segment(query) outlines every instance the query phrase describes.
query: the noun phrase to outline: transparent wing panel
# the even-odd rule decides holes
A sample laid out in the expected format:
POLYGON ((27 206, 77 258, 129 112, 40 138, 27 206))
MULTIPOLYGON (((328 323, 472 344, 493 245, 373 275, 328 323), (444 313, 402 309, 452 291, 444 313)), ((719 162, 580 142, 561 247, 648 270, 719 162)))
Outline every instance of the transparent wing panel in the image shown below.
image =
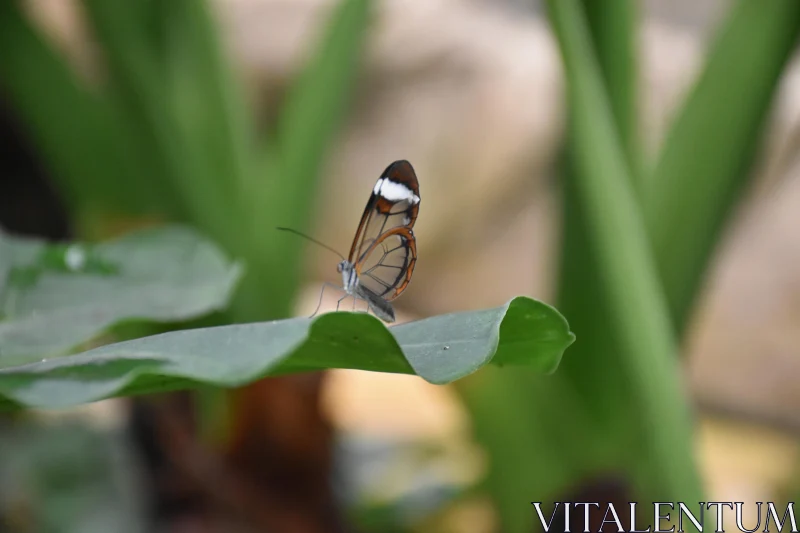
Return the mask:
POLYGON ((404 290, 410 279, 416 259, 416 251, 411 231, 406 228, 401 227, 383 236, 378 242, 365 251, 363 259, 358 265, 359 283, 377 295, 389 301, 397 297, 404 290))

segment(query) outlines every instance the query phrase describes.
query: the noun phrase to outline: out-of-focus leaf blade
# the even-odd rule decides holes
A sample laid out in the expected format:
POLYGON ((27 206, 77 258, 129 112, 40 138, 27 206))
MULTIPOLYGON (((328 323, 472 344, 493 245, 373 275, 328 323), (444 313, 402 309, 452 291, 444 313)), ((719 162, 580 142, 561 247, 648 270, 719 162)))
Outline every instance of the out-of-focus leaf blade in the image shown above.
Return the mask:
POLYGON ((568 101, 570 105, 570 139, 575 166, 575 188, 578 204, 587 219, 587 242, 597 256, 598 270, 595 274, 600 281, 604 297, 608 298, 610 323, 620 341, 620 372, 626 374, 632 386, 631 403, 635 406, 642 429, 643 445, 654 474, 649 489, 676 499, 700 500, 701 489, 693 458, 690 419, 681 386, 674 339, 665 301, 653 262, 629 171, 596 61, 593 54, 584 16, 576 0, 549 0, 547 4, 551 21, 558 40, 566 72, 568 101))
POLYGON ((236 387, 269 375, 337 368, 345 368, 418 375, 432 383, 447 383, 469 374, 489 362, 501 365, 527 365, 540 372, 553 372, 564 351, 575 339, 565 319, 552 307, 525 297, 517 297, 504 306, 488 310, 441 316, 387 329, 377 318, 361 313, 329 313, 313 319, 304 318, 178 331, 105 346, 79 354, 0 370, 0 399, 19 406, 56 408, 94 401, 113 396, 146 393, 197 386, 236 387))
POLYGON ((180 128, 194 157, 203 162, 204 179, 220 183, 227 193, 235 191, 251 170, 253 143, 244 100, 218 37, 218 33, 211 15, 209 1, 175 0, 155 4, 163 21, 163 51, 166 77, 171 94, 171 105, 180 128))
POLYGON ((724 223, 744 184, 758 147, 762 128, 782 72, 800 33, 800 2, 793 0, 778 0, 766 2, 739 0, 711 49, 704 69, 669 131, 651 179, 645 184, 644 207, 647 226, 674 322, 679 330, 683 328, 695 299, 710 257, 722 231, 724 223))
POLYGON ((198 225, 216 238, 212 229, 226 226, 221 210, 206 210, 207 198, 216 196, 222 204, 226 198, 217 188, 207 189, 219 185, 199 178, 204 177, 202 165, 192 157, 179 128, 168 93, 165 89, 165 74, 158 47, 154 41, 152 22, 148 20, 147 6, 141 3, 122 0, 83 0, 83 6, 92 30, 100 45, 110 76, 109 86, 126 128, 132 148, 141 160, 147 164, 147 172, 137 178, 158 192, 154 197, 170 216, 180 219, 194 217, 198 225))
POLYGON ((119 322, 128 319, 175 321, 193 318, 225 306, 240 274, 240 267, 226 259, 216 247, 187 228, 173 227, 141 231, 111 242, 94 245, 79 244, 55 245, 39 240, 5 236, 3 240, 10 252, 11 266, 8 283, 1 303, 4 320, 0 322, 0 367, 60 354, 119 322))
POLYGON ((582 334, 569 352, 558 371, 550 376, 537 375, 523 368, 488 368, 453 384, 472 415, 471 422, 476 440, 489 452, 489 468, 483 485, 490 495, 496 508, 501 526, 498 531, 519 532, 533 531, 536 517, 517 505, 520 494, 525 494, 528 500, 548 501, 558 493, 571 487, 599 463, 598 456, 603 450, 604 443, 592 442, 592 446, 586 446, 587 436, 601 429, 576 400, 574 386, 562 373, 561 368, 572 356, 572 350, 583 342, 582 334))
POLYGON ((129 448, 129 437, 123 432, 100 431, 75 422, 38 424, 18 419, 15 424, 5 426, 0 434, 0 447, 3 451, 3 460, 0 464, 0 519, 8 519, 9 523, 3 520, 4 531, 57 531, 65 533, 143 533, 147 531, 145 494, 138 488, 137 467, 137 455, 129 448))
MULTIPOLYGON (((586 240, 586 227, 583 223, 568 163, 564 169, 563 246, 559 296, 562 306, 569 306, 570 322, 581 321, 581 337, 555 375, 545 377, 523 372, 486 371, 459 382, 456 387, 470 412, 475 438, 486 451, 490 465, 485 485, 494 503, 503 532, 532 531, 536 520, 530 510, 519 506, 519 494, 535 495, 538 500, 557 499, 557 494, 603 468, 606 472, 619 464, 615 459, 623 448, 630 452, 626 439, 632 431, 627 381, 619 371, 617 352, 610 340, 614 333, 609 322, 608 303, 599 290, 596 274, 599 270, 586 240), (576 443, 588 441, 593 443, 590 448, 576 443)), ((637 2, 630 0, 582 0, 619 133, 630 166, 634 168, 639 159, 636 126, 636 44, 637 2)), ((638 187, 638 172, 630 172, 634 187, 638 187)))
POLYGON ((632 0, 607 0, 601 3, 591 0, 582 0, 581 4, 587 16, 587 26, 591 33, 598 62, 606 87, 612 112, 625 154, 627 158, 634 187, 638 192, 641 176, 638 170, 641 156, 640 151, 637 117, 638 105, 637 77, 638 21, 639 2, 632 0))
POLYGON ((0 82, 0 86, 41 152, 43 159, 65 200, 73 209, 78 210, 88 207, 109 209, 109 205, 139 207, 136 176, 136 161, 128 157, 123 148, 124 134, 114 121, 112 111, 104 97, 88 91, 69 69, 66 61, 58 55, 34 29, 22 13, 19 1, 0 2, 0 82))
POLYGON ((324 157, 335 137, 349 104, 368 28, 370 7, 374 4, 368 0, 343 0, 336 4, 330 20, 310 60, 291 89, 278 117, 274 135, 264 147, 263 163, 267 181, 259 174, 252 174, 253 181, 244 191, 243 202, 252 218, 253 236, 257 236, 258 244, 249 246, 255 256, 246 258, 252 267, 234 303, 234 315, 240 320, 287 316, 302 270, 290 266, 299 264, 303 242, 274 230, 276 226, 290 227, 302 231, 307 230, 313 222, 313 209, 317 200, 311 192, 316 190, 324 157), (274 299, 265 306, 261 301, 265 293, 274 299))
MULTIPOLYGON (((619 415, 629 408, 627 382, 619 372, 618 339, 610 321, 609 303, 593 273, 599 272, 598 260, 589 241, 589 224, 580 206, 570 142, 568 138, 562 168, 564 178, 563 239, 559 288, 559 300, 583 325, 582 343, 574 350, 578 355, 570 360, 561 376, 581 398, 581 409, 586 410, 602 429, 598 438, 622 439, 625 432, 633 429, 629 423, 630 417, 619 415)), ((636 170, 640 158, 636 123, 637 105, 636 76, 637 68, 636 47, 638 3, 633 0, 611 0, 602 4, 589 0, 582 0, 582 4, 587 15, 587 22, 607 92, 613 118, 627 159, 632 188, 639 192, 641 176, 636 170)))

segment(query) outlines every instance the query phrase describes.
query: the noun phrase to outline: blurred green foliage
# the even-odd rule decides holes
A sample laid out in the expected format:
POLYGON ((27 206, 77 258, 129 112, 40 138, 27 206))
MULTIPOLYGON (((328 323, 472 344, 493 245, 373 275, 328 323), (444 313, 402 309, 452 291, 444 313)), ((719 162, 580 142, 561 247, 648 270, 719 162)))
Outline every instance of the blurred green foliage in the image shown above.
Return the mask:
POLYGON ((0 46, 6 51, 0 59, 0 82, 37 144, 83 235, 92 238, 104 230, 99 221, 122 214, 149 215, 191 223, 246 263, 247 271, 230 312, 236 321, 276 318, 289 315, 299 278, 301 241, 279 237, 274 228, 280 225, 303 230, 311 225, 317 179, 325 153, 349 104, 369 17, 369 0, 347 0, 338 5, 309 62, 292 87, 269 138, 258 136, 248 117, 247 106, 219 42, 207 1, 190 0, 169 1, 85 0, 80 3, 102 56, 100 83, 92 83, 76 75, 28 19, 17 2, 0 3, 0 46))
MULTIPOLYGON (((303 231, 311 226, 320 166, 350 102, 370 15, 370 0, 345 0, 336 6, 306 65, 290 89, 275 124, 268 128, 269 135, 257 135, 239 84, 219 40, 209 2, 194 0, 80 0, 78 4, 101 61, 90 75, 75 72, 46 35, 29 19, 21 1, 0 1, 0 89, 32 141, 68 208, 79 237, 93 241, 126 227, 167 220, 192 224, 244 264, 245 273, 227 313, 213 315, 217 322, 239 322, 281 318, 290 315, 299 279, 302 241, 279 236, 275 226, 288 226, 303 231)), ((227 402, 226 395, 204 392, 200 416, 223 417, 229 410, 209 407, 209 403, 227 402)), ((202 420, 203 427, 226 427, 223 420, 202 420)), ((141 327, 135 332, 140 335, 155 331, 156 327, 141 327)))
MULTIPOLYGON (((528 502, 556 498, 591 476, 613 471, 626 474, 639 496, 671 500, 701 499, 701 489, 691 455, 692 433, 686 395, 680 385, 678 350, 712 254, 746 182, 761 141, 761 128, 800 27, 800 4, 795 0, 735 1, 718 29, 704 65, 655 158, 647 160, 639 143, 637 105, 639 3, 633 0, 547 0, 548 14, 564 60, 570 118, 564 161, 564 233, 559 298, 561 307, 580 336, 556 375, 543 378, 517 369, 485 371, 456 384, 471 413, 476 438, 487 450, 490 466, 485 485, 495 503, 504 533, 530 531, 536 518, 528 502)), ((310 227, 319 166, 347 105, 369 18, 369 0, 342 0, 306 69, 291 90, 268 139, 256 136, 238 87, 221 50, 206 3, 189 0, 81 0, 104 61, 100 83, 91 84, 74 74, 23 14, 17 2, 0 2, 0 84, 34 139, 84 235, 94 237, 100 220, 119 213, 152 214, 197 225, 249 267, 227 321, 286 317, 298 282, 301 241, 278 238, 273 226, 310 227)))
POLYGON ((23 422, 4 429, 0 436, 0 447, 3 451, 3 460, 0 464, 0 528, 4 531, 23 533, 46 531, 70 533, 104 533, 110 531, 125 533, 146 533, 144 498, 137 477, 137 465, 129 449, 127 435, 119 431, 91 427, 77 421, 67 421, 49 425, 23 422))
POLYGON ((554 377, 485 375, 459 386, 472 413, 477 438, 487 447, 491 464, 488 484, 498 509, 503 532, 530 532, 536 516, 520 502, 562 499, 594 477, 619 472, 627 475, 634 497, 676 501, 702 501, 700 481, 692 458, 693 440, 685 390, 680 383, 677 349, 711 256, 743 188, 760 144, 763 124, 781 74, 800 30, 800 4, 791 0, 761 3, 738 0, 718 30, 704 67, 679 111, 654 164, 646 161, 637 140, 637 63, 638 2, 631 0, 588 1, 548 0, 548 13, 561 50, 566 76, 570 121, 563 165, 565 197, 563 209, 564 225, 559 305, 580 337, 554 377))

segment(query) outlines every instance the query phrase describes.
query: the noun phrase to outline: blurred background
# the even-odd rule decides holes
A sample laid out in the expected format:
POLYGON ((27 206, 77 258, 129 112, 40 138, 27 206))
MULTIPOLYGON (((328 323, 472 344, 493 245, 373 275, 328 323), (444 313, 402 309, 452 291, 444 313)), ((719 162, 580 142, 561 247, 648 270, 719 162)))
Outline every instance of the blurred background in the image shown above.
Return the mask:
MULTIPOLYGON (((578 67, 571 63, 561 8, 530 0, 4 0, 0 9, 0 225, 8 231, 57 239, 101 239, 170 220, 193 224, 249 266, 231 309, 191 324, 142 325, 119 336, 144 335, 167 329, 308 315, 315 309, 322 281, 337 281, 335 256, 272 228, 289 225, 346 252, 376 178, 392 160, 409 159, 418 173, 422 200, 416 233, 419 257, 412 284, 395 305, 401 322, 449 312, 499 306, 519 294, 557 305, 578 337, 555 376, 529 376, 518 370, 486 369, 452 386, 434 386, 414 377, 343 371, 269 379, 230 393, 200 396, 187 393, 100 402, 75 411, 7 416, 0 421, 0 531, 269 532, 509 532, 538 530, 530 501, 635 501, 662 494, 669 499, 693 499, 662 482, 646 433, 662 423, 635 412, 643 387, 626 368, 602 293, 609 276, 585 250, 598 250, 590 234, 569 233, 570 216, 584 208, 566 185, 581 169, 580 120, 571 121, 578 67), (211 437, 197 426, 209 410, 225 422, 211 437)), ((593 45, 630 173, 662 182, 643 197, 674 199, 660 207, 662 234, 651 242, 675 333, 681 389, 660 399, 666 409, 690 406, 692 427, 677 437, 690 451, 706 501, 788 501, 798 494, 800 410, 800 269, 800 72, 795 51, 800 15, 790 0, 762 8, 746 2, 669 0, 587 2, 578 21, 593 45), (692 265, 682 279, 676 257, 692 265), (696 252, 681 256, 682 241, 696 252)), ((327 290, 323 310, 332 310, 338 296, 327 290)))

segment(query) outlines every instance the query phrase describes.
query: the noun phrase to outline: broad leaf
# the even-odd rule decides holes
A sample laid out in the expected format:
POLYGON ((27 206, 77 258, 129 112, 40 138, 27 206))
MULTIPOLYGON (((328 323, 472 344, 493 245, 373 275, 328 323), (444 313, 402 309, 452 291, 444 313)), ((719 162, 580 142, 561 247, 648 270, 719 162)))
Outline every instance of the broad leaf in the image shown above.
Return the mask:
POLYGON ((172 227, 137 232, 114 241, 94 245, 82 244, 51 244, 41 240, 0 235, 0 250, 8 267, 5 290, 0 294, 0 367, 8 366, 61 354, 123 320, 138 319, 173 321, 191 319, 225 306, 240 274, 240 266, 230 262, 216 247, 187 228, 172 227))
POLYGON ((491 361, 499 365, 525 365, 546 373, 555 371, 564 350, 575 340, 566 321, 553 307, 525 297, 517 297, 504 306, 493 309, 444 315, 401 325, 388 329, 376 318, 363 313, 329 313, 313 319, 305 318, 178 331, 105 346, 79 354, 0 370, 0 400, 19 406, 53 408, 69 406, 111 397, 180 389, 196 386, 237 387, 266 376, 333 368, 345 368, 418 375, 431 383, 442 384, 461 378, 491 361))

